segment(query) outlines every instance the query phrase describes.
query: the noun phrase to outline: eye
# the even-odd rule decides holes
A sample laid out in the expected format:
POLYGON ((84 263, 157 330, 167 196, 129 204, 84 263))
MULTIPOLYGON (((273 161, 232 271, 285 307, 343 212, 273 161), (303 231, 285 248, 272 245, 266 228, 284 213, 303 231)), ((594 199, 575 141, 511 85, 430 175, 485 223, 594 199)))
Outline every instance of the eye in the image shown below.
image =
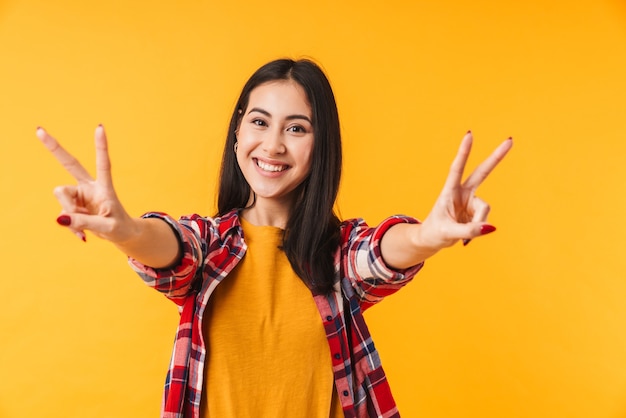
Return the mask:
POLYGON ((250 122, 253 124, 257 126, 264 127, 262 126, 267 126, 266 122, 264 120, 260 119, 254 119, 250 122))
POLYGON ((307 133, 307 131, 303 126, 297 125, 293 125, 287 129, 287 131, 297 133, 307 133))

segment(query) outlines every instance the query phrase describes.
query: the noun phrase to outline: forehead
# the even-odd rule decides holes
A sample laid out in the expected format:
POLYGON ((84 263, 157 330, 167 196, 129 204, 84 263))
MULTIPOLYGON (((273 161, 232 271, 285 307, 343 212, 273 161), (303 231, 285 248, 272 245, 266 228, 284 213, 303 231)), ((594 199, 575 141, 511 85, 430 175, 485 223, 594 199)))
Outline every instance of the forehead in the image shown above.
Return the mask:
POLYGON ((251 91, 249 99, 247 113, 252 109, 256 108, 260 108, 268 112, 273 115, 305 114, 310 117, 312 112, 311 107, 306 94, 301 85, 292 80, 277 80, 261 84, 251 91))

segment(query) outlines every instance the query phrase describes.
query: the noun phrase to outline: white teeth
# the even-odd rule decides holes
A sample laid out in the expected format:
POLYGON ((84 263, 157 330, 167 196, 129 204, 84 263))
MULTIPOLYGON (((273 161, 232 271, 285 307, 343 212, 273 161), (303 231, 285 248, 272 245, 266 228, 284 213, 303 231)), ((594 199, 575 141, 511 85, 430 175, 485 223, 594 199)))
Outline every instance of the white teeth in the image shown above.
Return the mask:
POLYGON ((279 172, 284 170, 288 167, 286 166, 279 166, 265 163, 261 161, 257 160, 257 165, 262 169, 265 171, 275 172, 279 172))

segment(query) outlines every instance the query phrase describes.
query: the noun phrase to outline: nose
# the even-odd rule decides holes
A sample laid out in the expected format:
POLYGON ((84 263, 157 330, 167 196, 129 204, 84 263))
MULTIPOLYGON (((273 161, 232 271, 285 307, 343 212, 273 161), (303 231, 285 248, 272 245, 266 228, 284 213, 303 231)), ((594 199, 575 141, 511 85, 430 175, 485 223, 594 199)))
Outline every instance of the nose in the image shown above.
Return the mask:
POLYGON ((282 154, 286 151, 286 147, 284 141, 283 132, 277 129, 268 131, 264 138, 263 145, 263 151, 270 155, 277 155, 282 154))

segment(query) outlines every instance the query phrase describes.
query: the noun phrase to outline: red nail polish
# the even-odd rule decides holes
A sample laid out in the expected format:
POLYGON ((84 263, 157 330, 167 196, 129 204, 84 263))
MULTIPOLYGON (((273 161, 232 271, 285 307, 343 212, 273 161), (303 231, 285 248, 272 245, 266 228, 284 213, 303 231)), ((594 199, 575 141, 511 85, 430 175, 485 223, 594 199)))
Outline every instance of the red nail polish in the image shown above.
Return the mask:
POLYGON ((481 230, 480 231, 481 235, 485 235, 493 232, 497 229, 493 226, 488 224, 485 224, 481 226, 481 230))
POLYGON ((57 223, 60 225, 64 226, 68 226, 71 224, 71 220, 70 216, 66 215, 60 215, 57 219, 57 223))
POLYGON ((469 131, 468 129, 467 134, 471 134, 472 133, 470 129, 469 131))
POLYGON ((471 240, 472 239, 463 239, 463 246, 465 246, 469 244, 471 240))

